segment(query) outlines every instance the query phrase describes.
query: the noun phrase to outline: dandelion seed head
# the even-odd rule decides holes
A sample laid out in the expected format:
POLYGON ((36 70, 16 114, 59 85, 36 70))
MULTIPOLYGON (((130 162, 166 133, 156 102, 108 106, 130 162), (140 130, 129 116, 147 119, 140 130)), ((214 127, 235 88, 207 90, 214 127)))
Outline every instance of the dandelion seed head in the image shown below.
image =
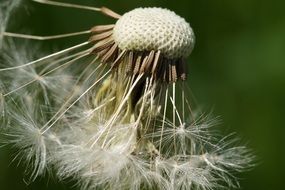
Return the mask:
POLYGON ((192 29, 188 23, 181 17, 177 15, 173 12, 167 9, 157 8, 137 8, 123 15, 117 22, 114 28, 114 39, 121 50, 144 51, 159 50, 168 58, 176 58, 187 57, 191 52, 194 46, 194 34, 192 29))
MULTIPOLYGON (((97 11, 118 20, 115 24, 94 26, 91 30, 79 33, 92 35, 88 41, 41 58, 32 53, 41 54, 41 50, 36 48, 32 52, 30 46, 24 45, 21 49, 14 43, 6 43, 1 55, 4 59, 0 69, 0 77, 6 88, 2 89, 0 80, 0 112, 7 107, 9 138, 7 142, 19 150, 20 160, 26 161, 31 174, 31 180, 44 173, 46 169, 53 169, 61 180, 75 179, 82 189, 128 189, 132 190, 147 189, 172 190, 207 190, 221 187, 219 183, 231 186, 235 184, 231 170, 238 172, 243 171, 252 161, 245 147, 236 146, 224 139, 217 142, 210 130, 214 123, 202 114, 192 110, 183 81, 186 80, 187 69, 186 59, 193 49, 195 38, 190 24, 170 10, 159 8, 141 8, 135 9, 121 16, 107 8, 97 8, 60 2, 53 0, 32 0, 38 3, 97 11), (89 43, 93 47, 86 47, 89 43), (175 83, 180 79, 181 83, 175 83)), ((44 37, 16 34, 6 32, 7 37, 19 37, 33 39, 52 39, 75 36, 76 33, 44 37)))
POLYGON ((166 82, 175 82, 179 79, 186 80, 187 70, 186 59, 190 54, 194 47, 194 43, 195 39, 193 30, 188 23, 184 19, 168 9, 156 8, 137 8, 119 17, 115 25, 102 25, 96 26, 91 29, 92 35, 89 41, 95 44, 92 53, 97 54, 98 58, 104 63, 112 63, 112 69, 116 70, 122 64, 126 67, 125 71, 128 75, 133 74, 151 74, 156 80, 160 80, 166 82))

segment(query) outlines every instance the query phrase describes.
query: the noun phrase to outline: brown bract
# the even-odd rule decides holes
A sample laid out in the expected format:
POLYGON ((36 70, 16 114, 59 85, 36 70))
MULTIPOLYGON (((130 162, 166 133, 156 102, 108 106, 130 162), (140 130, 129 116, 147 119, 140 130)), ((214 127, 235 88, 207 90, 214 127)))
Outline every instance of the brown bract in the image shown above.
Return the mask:
MULTIPOLYGON (((144 74, 152 77, 157 80, 168 83, 176 82, 178 80, 186 80, 187 71, 186 66, 186 62, 185 58, 181 58, 171 59, 162 54, 159 49, 141 51, 120 49, 116 43, 113 36, 113 32, 115 24, 109 25, 100 25, 96 26, 91 29, 92 35, 90 41, 94 44, 94 48, 92 52, 98 56, 102 63, 109 63, 114 70, 121 64, 127 64, 127 74, 133 75, 144 74)), ((116 19, 120 19, 122 17, 120 15, 106 8, 101 8, 101 11, 105 14, 111 17, 116 19)))

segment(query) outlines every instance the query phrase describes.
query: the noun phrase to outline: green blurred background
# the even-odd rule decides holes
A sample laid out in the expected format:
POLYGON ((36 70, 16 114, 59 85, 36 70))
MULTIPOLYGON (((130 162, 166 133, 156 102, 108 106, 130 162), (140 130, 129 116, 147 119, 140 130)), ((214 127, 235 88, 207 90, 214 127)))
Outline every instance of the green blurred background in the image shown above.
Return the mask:
MULTIPOLYGON (((71 2, 94 6, 106 6, 118 12, 123 13, 137 7, 157 6, 171 9, 188 20, 196 33, 197 42, 194 51, 189 59, 189 85, 199 104, 207 111, 213 110, 213 115, 219 116, 224 121, 218 128, 225 134, 235 131, 254 151, 258 158, 258 166, 252 171, 240 175, 242 190, 281 190, 285 179, 285 67, 285 1, 281 0, 177 0, 173 1, 161 0, 79 0, 67 1, 71 2)), ((9 31, 46 35, 85 30, 97 24, 113 23, 113 20, 94 12, 70 9, 36 4, 27 0, 23 0, 22 6, 13 16, 9 27, 9 31)), ((57 183, 53 177, 40 179, 29 185, 25 184, 23 167, 11 162, 14 152, 3 147, 0 152, 0 190, 45 189, 72 189, 69 184, 57 183)), ((86 40, 87 36, 57 40, 42 43, 44 49, 60 49, 86 40)))

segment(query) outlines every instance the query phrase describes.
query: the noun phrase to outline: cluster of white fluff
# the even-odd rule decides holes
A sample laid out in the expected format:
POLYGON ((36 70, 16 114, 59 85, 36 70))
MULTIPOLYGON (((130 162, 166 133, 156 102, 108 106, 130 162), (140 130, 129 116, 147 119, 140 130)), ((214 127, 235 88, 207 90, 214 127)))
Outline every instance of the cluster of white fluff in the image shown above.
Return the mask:
POLYGON ((90 53, 93 49, 85 49, 85 44, 81 45, 67 51, 58 52, 38 61, 30 62, 38 58, 40 50, 24 44, 20 45, 16 42, 5 42, 4 49, 1 53, 0 74, 0 89, 1 133, 6 136, 5 143, 19 150, 16 159, 27 164, 27 171, 31 177, 31 181, 48 172, 56 173, 59 179, 64 180, 73 179, 77 181, 81 189, 110 189, 115 190, 128 189, 132 190, 147 189, 176 190, 199 190, 220 189, 224 187, 238 187, 238 182, 234 176, 235 172, 241 172, 251 167, 253 158, 246 147, 237 145, 232 136, 224 137, 217 136, 212 130, 216 123, 204 115, 193 111, 187 97, 187 91, 181 81, 176 84, 165 84, 143 75, 129 76, 125 74, 126 64, 122 64, 116 72, 101 63, 90 53))
MULTIPOLYGON (((221 188, 224 182, 230 186, 236 187, 238 183, 233 176, 234 173, 242 171, 250 166, 252 160, 247 149, 242 146, 231 147, 232 143, 225 141, 227 139, 218 140, 211 131, 215 122, 202 115, 187 115, 188 119, 183 124, 173 128, 172 120, 164 118, 162 114, 156 113, 162 108, 152 108, 154 113, 150 116, 150 107, 144 109, 143 120, 150 119, 153 115, 157 115, 155 123, 143 124, 152 129, 145 133, 143 139, 149 142, 143 143, 137 141, 138 127, 144 123, 135 119, 129 119, 130 123, 124 123, 123 119, 126 109, 116 117, 114 122, 110 122, 113 116, 107 106, 117 103, 107 91, 104 100, 97 105, 95 98, 100 89, 96 87, 73 106, 65 113, 66 107, 70 106, 71 101, 62 110, 62 106, 69 97, 74 88, 72 88, 73 80, 69 80, 67 85, 63 78, 73 78, 66 70, 62 70, 58 76, 60 80, 52 80, 52 85, 58 88, 49 88, 50 79, 55 79, 52 75, 48 77, 43 77, 30 86, 22 89, 17 92, 5 97, 5 119, 9 119, 3 130, 7 136, 7 143, 12 145, 19 151, 18 160, 25 162, 32 181, 47 171, 54 171, 61 180, 72 179, 79 180, 81 189, 95 189, 99 187, 106 189, 163 189, 167 190, 194 189, 210 189, 221 188), (43 133, 42 127, 46 125, 59 109, 63 114, 57 122, 50 129, 43 133), (67 98, 53 95, 60 93, 67 98), (148 150, 158 151, 152 153, 148 150), (106 127, 111 129, 106 131, 106 127)), ((20 81, 24 82, 34 78, 39 78, 37 68, 29 67, 14 75, 12 71, 5 76, 1 74, 1 81, 5 81, 6 91, 17 87, 20 81), (28 70, 31 75, 24 78, 28 70)), ((150 97, 153 88, 149 88, 142 98, 146 99, 144 105, 150 104, 150 101, 158 102, 150 97)), ((87 87, 82 87, 72 100, 76 99, 87 87)), ((27 55, 21 53, 22 60, 26 59, 27 55)), ((100 83, 108 83, 107 79, 100 83)), ((17 47, 17 53, 22 51, 17 47)), ((96 74, 92 79, 97 80, 96 74)), ((19 60, 12 62, 19 64, 19 60)), ((43 68, 50 66, 51 62, 43 68)), ((89 86, 87 80, 85 85, 89 86)), ((170 104, 166 107, 171 108, 170 104)))
POLYGON ((5 31, 8 23, 9 17, 10 19, 11 14, 16 7, 20 4, 21 0, 7 0, 9 1, 4 1, 0 3, 0 47, 2 46, 2 41, 3 35, 2 37, 1 33, 5 31))

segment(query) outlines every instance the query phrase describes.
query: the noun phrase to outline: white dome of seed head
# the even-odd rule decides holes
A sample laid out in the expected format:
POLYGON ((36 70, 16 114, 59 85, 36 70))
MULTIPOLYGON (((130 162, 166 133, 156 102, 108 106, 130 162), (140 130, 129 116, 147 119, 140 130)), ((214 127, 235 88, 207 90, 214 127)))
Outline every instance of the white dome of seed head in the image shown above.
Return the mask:
POLYGON ((117 22, 114 28, 114 32, 113 36, 115 41, 118 45, 120 49, 125 50, 143 51, 160 50, 162 54, 166 57, 171 59, 182 58, 188 57, 193 49, 194 45, 195 37, 192 29, 185 19, 177 15, 173 12, 167 9, 159 8, 137 8, 123 15, 117 22))

